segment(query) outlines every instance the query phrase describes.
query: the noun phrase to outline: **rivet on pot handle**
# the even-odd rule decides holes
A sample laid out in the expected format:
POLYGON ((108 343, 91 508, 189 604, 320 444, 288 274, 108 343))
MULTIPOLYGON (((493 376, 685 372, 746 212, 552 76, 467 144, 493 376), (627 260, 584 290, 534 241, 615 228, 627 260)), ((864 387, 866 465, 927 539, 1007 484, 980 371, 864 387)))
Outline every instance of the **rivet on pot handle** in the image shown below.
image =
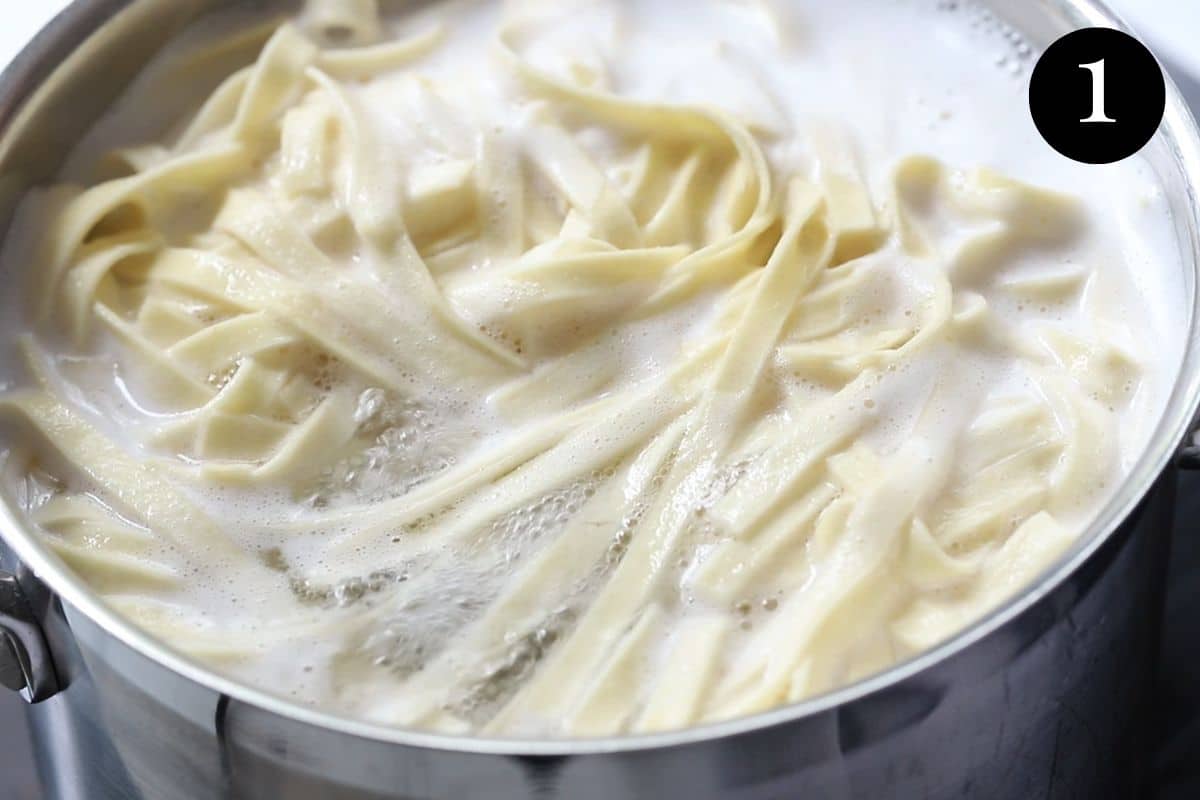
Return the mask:
POLYGON ((0 684, 21 694, 28 702, 37 703, 58 693, 59 685, 49 649, 40 627, 29 606, 15 576, 0 571, 0 684))

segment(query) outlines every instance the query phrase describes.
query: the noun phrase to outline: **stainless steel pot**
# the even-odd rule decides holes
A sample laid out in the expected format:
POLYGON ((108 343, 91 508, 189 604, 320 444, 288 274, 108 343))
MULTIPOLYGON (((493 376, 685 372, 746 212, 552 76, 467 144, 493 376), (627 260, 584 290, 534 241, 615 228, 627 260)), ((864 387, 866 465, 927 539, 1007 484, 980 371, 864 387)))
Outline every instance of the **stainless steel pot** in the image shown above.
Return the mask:
MULTIPOLYGON (((1196 315, 1200 267, 1200 136, 1177 91, 1169 87, 1165 124, 1146 152, 1167 189, 1185 259, 1190 338, 1177 385, 1147 453, 1085 537, 1027 592, 942 646, 870 679, 815 699, 757 716, 670 734, 582 741, 506 741, 442 736, 391 729, 317 713, 215 675, 154 641, 106 608, 24 527, 7 501, 0 505, 0 682, 25 694, 43 780, 53 798, 170 800, 176 798, 597 798, 635 797, 732 798, 981 798, 1138 796, 1174 487, 1174 465, 1200 399, 1200 334, 1196 315)), ((25 188, 52 175, 66 152, 154 51, 193 16, 230 0, 78 0, 40 35, 0 78, 0 220, 25 188)), ((1041 45, 1074 27, 1119 24, 1100 4, 1084 0, 1031 0, 998 5, 996 12, 1041 45)), ((1195 464, 1198 451, 1185 449, 1184 460, 1195 464)))

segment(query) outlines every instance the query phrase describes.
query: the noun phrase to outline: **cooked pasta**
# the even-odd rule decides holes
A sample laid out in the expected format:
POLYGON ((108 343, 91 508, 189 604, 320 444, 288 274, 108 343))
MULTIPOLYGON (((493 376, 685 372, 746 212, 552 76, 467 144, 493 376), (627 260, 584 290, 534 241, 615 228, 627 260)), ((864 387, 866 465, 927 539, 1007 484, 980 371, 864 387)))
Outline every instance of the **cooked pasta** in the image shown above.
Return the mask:
POLYGON ((740 63, 747 41, 783 59, 798 40, 788 5, 708 3, 676 46, 693 55, 724 14, 748 27, 712 54, 742 105, 694 101, 683 92, 630 92, 613 62, 654 30, 662 4, 441 4, 422 14, 392 14, 377 0, 311 0, 296 19, 239 27, 239 37, 194 36, 165 54, 129 97, 194 63, 227 63, 226 77, 175 126, 78 153, 60 184, 28 199, 22 221, 33 234, 6 251, 31 276, 29 332, 20 339, 28 380, 0 397, 7 427, 6 483, 52 550, 118 610, 186 655, 322 707, 388 724, 484 734, 590 736, 663 730, 756 712, 839 686, 944 640, 1011 596, 1070 546, 1141 446, 1136 432, 1119 433, 1130 412, 1153 409, 1162 385, 1122 303, 1122 271, 1095 261, 1107 244, 1086 201, 984 168, 910 153, 868 170, 851 127, 791 113, 804 98, 771 98, 771 83, 740 63))

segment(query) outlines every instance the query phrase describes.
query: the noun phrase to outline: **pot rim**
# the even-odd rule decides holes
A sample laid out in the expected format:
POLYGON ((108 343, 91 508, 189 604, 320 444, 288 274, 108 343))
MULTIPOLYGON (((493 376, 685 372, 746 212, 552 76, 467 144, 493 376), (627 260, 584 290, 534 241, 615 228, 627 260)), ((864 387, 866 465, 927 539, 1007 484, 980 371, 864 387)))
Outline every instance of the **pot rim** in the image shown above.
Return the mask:
MULTIPOLYGON (((20 519, 6 498, 0 497, 0 535, 17 556, 58 597, 124 645, 175 674, 215 692, 300 723, 376 742, 464 753, 499 756, 545 756, 590 755, 673 748, 769 728, 825 713, 899 684, 983 640, 1051 594, 1099 550, 1132 513, 1173 460, 1180 444, 1190 433, 1200 405, 1200 334, 1196 312, 1200 306, 1200 130, 1180 92, 1164 69, 1167 88, 1165 116, 1159 134, 1165 134, 1183 174, 1190 220, 1175 220, 1187 234, 1178 243, 1191 278, 1187 300, 1187 344, 1167 406, 1149 442, 1122 485, 1072 547, 1027 588, 947 640, 875 674, 817 696, 752 715, 662 733, 567 739, 528 739, 448 735, 369 722, 307 707, 215 672, 156 639, 105 604, 20 519)), ((18 122, 28 100, 64 59, 98 29, 136 0, 73 0, 18 55, 0 75, 0 140, 18 122)), ((1074 24, 1130 30, 1101 0, 1051 0, 1074 24)))

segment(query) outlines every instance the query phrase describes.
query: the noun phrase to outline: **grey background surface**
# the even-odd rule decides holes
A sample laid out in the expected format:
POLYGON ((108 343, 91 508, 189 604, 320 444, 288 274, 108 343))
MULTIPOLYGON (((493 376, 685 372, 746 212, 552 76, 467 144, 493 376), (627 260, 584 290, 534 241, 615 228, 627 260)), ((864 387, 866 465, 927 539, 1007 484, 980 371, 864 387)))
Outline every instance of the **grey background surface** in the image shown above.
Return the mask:
MULTIPOLYGON (((1200 797, 1200 474, 1182 475, 1179 506, 1174 535, 1156 706, 1158 729, 1151 796, 1161 800, 1194 800, 1200 797)), ((0 688, 0 800, 42 800, 29 740, 24 727, 22 700, 0 688)), ((1177 70, 1172 72, 1200 115, 1200 83, 1177 70)))
POLYGON ((1174 533, 1157 692, 1158 737, 1154 766, 1154 796, 1158 800, 1195 800, 1200 797, 1200 474, 1188 474, 1182 478, 1174 533))

